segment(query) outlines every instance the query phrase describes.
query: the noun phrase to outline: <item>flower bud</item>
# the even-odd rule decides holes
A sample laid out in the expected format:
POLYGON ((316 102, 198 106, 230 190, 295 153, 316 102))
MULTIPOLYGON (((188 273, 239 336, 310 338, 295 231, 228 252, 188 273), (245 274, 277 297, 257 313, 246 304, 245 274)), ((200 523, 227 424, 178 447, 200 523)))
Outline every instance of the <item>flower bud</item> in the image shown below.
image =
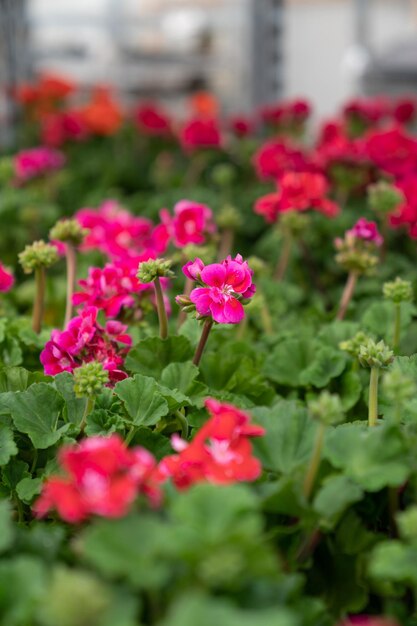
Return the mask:
POLYGON ((411 302, 413 299, 413 292, 412 285, 410 281, 402 280, 399 276, 393 281, 384 283, 383 288, 383 294, 386 299, 391 300, 395 304, 399 304, 403 302, 411 302))
POLYGON ((224 188, 230 187, 230 185, 234 182, 236 175, 236 171, 233 165, 225 163, 219 164, 213 167, 211 174, 211 178, 214 184, 219 187, 224 188))
POLYGON ((174 273, 170 270, 172 263, 170 260, 160 259, 152 259, 150 260, 141 262, 139 265, 137 275, 138 280, 142 283, 149 283, 154 281, 158 277, 165 277, 169 278, 174 276, 174 273))
POLYGON ((50 239, 60 241, 65 243, 67 242, 75 246, 80 245, 87 234, 88 230, 83 228, 76 219, 63 219, 58 221, 50 231, 49 235, 50 239))
POLYGON ((242 219, 240 214, 236 207, 232 205, 228 204, 222 207, 217 216, 217 224, 220 229, 227 229, 238 230, 242 223, 242 219))
POLYGON ((79 397, 88 397, 95 396, 101 391, 103 387, 109 380, 109 376, 108 371, 104 370, 102 363, 96 361, 92 361, 87 363, 83 363, 80 367, 76 368, 73 375, 74 379, 74 392, 79 397))
POLYGON ((46 243, 42 240, 39 240, 30 245, 27 245, 23 251, 18 255, 19 261, 25 273, 28 274, 32 273, 36 269, 42 267, 46 268, 58 261, 58 252, 56 246, 46 243))
POLYGON ((392 370, 386 373, 383 379, 382 384, 385 396, 392 404, 402 404, 412 399, 416 395, 417 387, 413 378, 404 374, 399 368, 392 369, 392 370))
POLYGON ((363 345, 369 338, 363 331, 359 331, 354 337, 348 340, 343 341, 339 343, 339 348, 347 353, 354 358, 358 358, 360 350, 361 345, 363 345))
POLYGON ((371 209, 377 212, 385 214, 393 212, 404 200, 403 195, 399 189, 385 181, 380 181, 368 187, 368 204, 371 209))
POLYGON ((344 421, 344 414, 341 399, 337 394, 331 394, 327 391, 323 391, 320 395, 308 401, 307 406, 308 406, 308 410, 312 418, 326 425, 335 425, 344 421))
POLYGON ((382 340, 377 343, 372 339, 369 338, 365 343, 361 345, 358 356, 360 364, 364 367, 386 368, 394 359, 394 354, 382 340))

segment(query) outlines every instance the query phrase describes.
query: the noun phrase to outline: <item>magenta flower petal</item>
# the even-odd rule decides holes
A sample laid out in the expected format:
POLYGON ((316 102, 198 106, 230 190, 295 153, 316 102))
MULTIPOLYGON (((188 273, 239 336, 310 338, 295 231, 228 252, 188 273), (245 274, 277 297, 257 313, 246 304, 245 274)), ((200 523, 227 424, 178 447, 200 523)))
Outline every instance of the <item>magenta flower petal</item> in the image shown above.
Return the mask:
POLYGON ((236 298, 230 297, 226 302, 224 308, 224 314, 227 319, 229 323, 239 323, 244 317, 244 311, 243 306, 236 298))
POLYGON ((214 263, 207 266, 202 270, 201 275, 201 280, 206 284, 212 287, 221 287, 224 285, 226 277, 226 269, 223 265, 218 263, 214 263))

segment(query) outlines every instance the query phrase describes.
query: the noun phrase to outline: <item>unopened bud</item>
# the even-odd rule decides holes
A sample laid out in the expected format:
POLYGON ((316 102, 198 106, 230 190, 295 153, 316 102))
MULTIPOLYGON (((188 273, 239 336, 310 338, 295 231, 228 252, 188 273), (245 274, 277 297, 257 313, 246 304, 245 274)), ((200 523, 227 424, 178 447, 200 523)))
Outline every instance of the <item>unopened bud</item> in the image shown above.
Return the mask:
POLYGON ((49 235, 50 239, 72 244, 72 245, 76 246, 80 245, 87 234, 88 230, 83 228, 76 219, 63 219, 58 221, 50 231, 49 235))
POLYGON ((399 304, 403 302, 411 302, 413 299, 413 291, 411 282, 404 280, 398 277, 393 281, 384 283, 383 288, 383 294, 386 299, 391 300, 395 304, 399 304))
POLYGON ((376 342, 372 339, 368 339, 367 342, 360 347, 358 358, 361 365, 367 367, 385 368, 394 360, 394 352, 382 341, 376 342))
POLYGON ((46 243, 42 240, 39 240, 30 245, 27 245, 23 251, 18 256, 19 260, 24 272, 28 274, 41 267, 46 268, 54 264, 58 259, 58 252, 56 246, 46 243))
POLYGON ((172 263, 170 260, 160 259, 150 260, 141 262, 139 265, 137 275, 138 280, 142 283, 149 283, 154 281, 158 277, 165 277, 169 278, 174 276, 174 273, 170 270, 172 263))
POLYGON ((87 397, 96 396, 102 389, 109 379, 108 371, 104 370, 102 363, 95 361, 81 364, 82 365, 74 370, 74 392, 79 397, 87 397))

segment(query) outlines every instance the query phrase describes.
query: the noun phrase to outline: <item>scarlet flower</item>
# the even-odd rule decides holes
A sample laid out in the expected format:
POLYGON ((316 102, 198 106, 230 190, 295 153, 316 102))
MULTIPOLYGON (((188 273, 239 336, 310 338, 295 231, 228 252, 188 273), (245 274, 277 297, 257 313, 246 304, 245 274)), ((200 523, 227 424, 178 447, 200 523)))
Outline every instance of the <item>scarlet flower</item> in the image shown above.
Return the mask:
POLYGON ((80 523, 92 515, 114 518, 122 517, 128 512, 139 493, 144 493, 154 506, 160 503, 161 495, 157 483, 152 479, 156 465, 154 458, 147 450, 137 447, 130 451, 118 434, 107 437, 91 437, 78 444, 65 446, 60 450, 58 460, 65 473, 63 477, 52 476, 45 481, 41 494, 33 508, 37 517, 42 517, 55 508, 62 519, 71 523, 80 523))
POLYGON ((108 89, 102 88, 97 88, 93 94, 91 102, 80 109, 80 114, 84 123, 90 132, 97 135, 104 136, 112 135, 118 131, 121 125, 123 117, 121 109, 118 103, 113 100, 108 89))
POLYGON ((300 148, 292 146, 288 141, 278 140, 271 140, 264 143, 261 147, 255 154, 253 160, 259 178, 266 180, 272 179, 276 180, 286 172, 291 171, 297 172, 302 171, 314 170, 314 167, 305 154, 300 148))
POLYGON ((390 224, 395 227, 406 225, 412 238, 417 238, 417 175, 412 175, 410 174, 397 183, 396 186, 402 193, 404 197, 404 202, 399 206, 395 212, 390 215, 390 224))
POLYGON ((415 98, 409 97, 411 98, 403 98, 397 101, 394 106, 393 111, 393 116, 396 122, 400 124, 408 124, 414 121, 416 117, 417 113, 417 102, 415 98))
POLYGON ((87 138, 89 133, 82 116, 77 110, 69 110, 64 112, 55 112, 45 116, 42 120, 41 127, 42 139, 45 144, 49 146, 58 147, 70 140, 77 141, 81 141, 87 138))
POLYGON ((229 119, 229 126, 234 135, 238 137, 243 138, 249 136, 253 133, 254 129, 254 122, 250 117, 242 115, 237 115, 239 116, 234 116, 229 119))
POLYGON ((159 136, 169 136, 171 133, 171 121, 168 115, 158 104, 152 103, 144 103, 137 107, 134 113, 134 119, 139 130, 146 135, 159 136))
MULTIPOLYGON (((216 263, 205 266, 198 270, 198 281, 204 286, 195 288, 190 295, 190 300, 195 306, 199 317, 211 317, 218 323, 238 323, 244 318, 244 311, 241 299, 251 298, 255 292, 255 286, 252 282, 252 271, 239 254, 235 259, 229 257, 220 263, 216 263)), ((192 269, 200 266, 201 260, 197 259, 193 264, 187 263, 183 270, 186 276, 190 277, 192 269)))
POLYGON ((218 99, 210 92, 202 90, 195 93, 189 99, 192 115, 199 118, 203 118, 212 119, 218 116, 220 107, 218 99))
POLYGON ((258 199, 255 205, 255 212, 264 216, 267 221, 271 222, 276 221, 279 213, 291 210, 305 211, 311 209, 317 210, 329 217, 334 217, 340 210, 337 204, 328 199, 326 195, 329 191, 329 186, 327 180, 322 174, 306 172, 288 172, 279 179, 279 191, 274 194, 269 194, 258 199))
POLYGON ((344 118, 348 120, 358 120, 366 126, 371 126, 376 124, 390 113, 390 104, 386 99, 378 97, 379 98, 360 98, 354 99, 345 104, 343 111, 344 118))
POLYGON ((217 120, 213 119, 208 119, 200 117, 192 119, 185 124, 181 130, 180 135, 180 141, 184 149, 191 152, 198 149, 214 148, 218 148, 221 146, 222 140, 220 129, 217 120))
POLYGON ((0 292, 7 292, 13 287, 15 280, 13 275, 0 261, 0 292))
POLYGON ((230 484, 240 481, 254 481, 260 476, 262 469, 260 462, 252 454, 252 446, 249 438, 265 435, 264 429, 250 423, 250 416, 232 405, 221 403, 213 399, 207 399, 205 405, 211 416, 189 444, 177 436, 172 437, 172 445, 178 454, 165 457, 160 463, 158 469, 160 476, 164 478, 171 478, 178 489, 185 489, 197 482, 207 481, 216 484, 230 484))
POLYGON ((398 127, 392 127, 394 128, 371 132, 365 139, 365 147, 368 157, 382 170, 392 175, 398 179, 417 172, 417 140, 402 129, 398 127))
POLYGON ((203 244, 207 234, 215 232, 216 228, 213 219, 213 214, 210 208, 204 204, 200 204, 189 200, 182 200, 174 206, 174 216, 172 217, 166 209, 161 210, 160 215, 163 226, 165 226, 167 234, 172 240, 175 246, 182 248, 189 244, 203 244))

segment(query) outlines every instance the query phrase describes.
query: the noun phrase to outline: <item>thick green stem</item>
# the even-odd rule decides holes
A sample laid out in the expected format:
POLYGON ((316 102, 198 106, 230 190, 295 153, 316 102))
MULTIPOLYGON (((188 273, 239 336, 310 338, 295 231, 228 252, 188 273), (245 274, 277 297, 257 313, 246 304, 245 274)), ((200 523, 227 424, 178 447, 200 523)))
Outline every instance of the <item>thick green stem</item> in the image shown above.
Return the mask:
POLYGON ((308 469, 305 478, 303 488, 303 494, 308 501, 312 492, 317 474, 320 464, 326 426, 320 422, 317 432, 313 450, 308 469))
POLYGON ((125 441, 126 445, 129 445, 135 434, 136 434, 137 428, 136 426, 131 426, 126 436, 125 441))
POLYGON ((41 331, 44 309, 45 290, 46 284, 46 275, 44 267, 39 267, 35 269, 35 289, 36 291, 34 304, 33 309, 32 328, 38 335, 41 331))
POLYGON ((368 423, 371 428, 377 424, 378 412, 378 389, 379 371, 380 371, 378 367, 372 367, 370 377, 369 395, 368 414, 368 423))
POLYGON ((401 325, 401 304, 395 304, 394 324, 393 341, 393 349, 396 350, 398 349, 400 341, 401 325))
POLYGON ((193 364, 197 366, 199 365, 209 334, 213 324, 213 322, 211 319, 207 319, 204 324, 202 332, 199 343, 196 349, 193 360, 193 364))
POLYGON ((159 276, 157 276, 154 281, 154 285, 156 297, 157 309, 158 316, 159 322, 160 335, 161 339, 166 339, 168 335, 168 321, 163 295, 162 289, 160 281, 159 276))
POLYGON ((289 262, 291 252, 292 244, 292 237, 289 231, 284 232, 284 237, 283 244, 280 256, 278 262, 275 274, 276 281, 282 281, 285 275, 289 262))
POLYGON ((95 397, 93 396, 89 396, 87 400, 87 401, 82 419, 80 425, 80 433, 83 433, 86 425, 86 422, 87 418, 93 410, 95 405, 95 397))
POLYGON ((66 328, 72 316, 72 312, 73 308, 72 301, 74 291, 76 274, 76 251, 74 247, 71 243, 66 243, 66 254, 67 276, 67 283, 66 306, 64 322, 64 329, 66 328))
POLYGON ((345 316, 348 307, 353 295, 356 286, 358 275, 356 272, 351 271, 348 276, 348 278, 340 301, 339 308, 336 319, 343 320, 345 316))

